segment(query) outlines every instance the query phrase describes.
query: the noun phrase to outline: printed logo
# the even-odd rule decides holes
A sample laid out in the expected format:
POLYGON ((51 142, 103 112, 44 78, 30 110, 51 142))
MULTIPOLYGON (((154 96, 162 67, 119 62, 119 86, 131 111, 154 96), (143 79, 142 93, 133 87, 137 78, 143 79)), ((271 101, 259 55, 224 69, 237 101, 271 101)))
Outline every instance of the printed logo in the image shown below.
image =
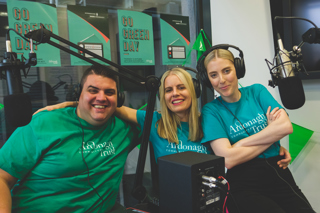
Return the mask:
MULTIPOLYGON (((112 142, 111 141, 107 142, 103 142, 102 144, 97 144, 93 141, 89 141, 87 142, 83 142, 83 153, 93 153, 100 152, 100 157, 113 155, 115 154, 115 149, 112 142)), ((79 150, 80 155, 82 151, 80 147, 79 150)))
POLYGON ((198 143, 193 145, 184 145, 182 141, 180 139, 176 149, 176 144, 172 143, 168 143, 168 145, 166 147, 166 151, 169 152, 177 153, 177 148, 179 151, 180 152, 191 151, 195 152, 208 154, 207 149, 206 147, 198 143))
POLYGON ((49 60, 49 63, 56 64, 58 64, 58 61, 56 60, 49 60))
POLYGON ((240 135, 245 134, 246 134, 245 129, 244 131, 243 126, 249 133, 255 134, 259 132, 267 126, 267 119, 265 115, 263 114, 258 113, 257 117, 245 123, 242 123, 243 127, 242 127, 238 120, 237 122, 236 120, 235 124, 230 126, 229 135, 230 133, 231 138, 234 138, 240 135))

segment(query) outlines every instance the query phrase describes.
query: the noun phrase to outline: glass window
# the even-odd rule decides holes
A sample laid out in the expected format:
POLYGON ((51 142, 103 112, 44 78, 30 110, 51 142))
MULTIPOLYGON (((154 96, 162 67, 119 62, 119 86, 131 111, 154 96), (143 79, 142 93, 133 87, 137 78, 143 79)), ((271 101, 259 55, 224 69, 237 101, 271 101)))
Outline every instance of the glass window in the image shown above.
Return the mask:
MULTIPOLYGON (((136 65, 138 66, 128 65, 124 67, 144 77, 151 75, 160 76, 167 70, 182 63, 172 64, 166 64, 162 63, 161 46, 161 40, 166 39, 161 37, 160 21, 160 15, 175 15, 188 17, 189 24, 190 44, 192 45, 196 37, 195 9, 194 1, 188 0, 189 1, 175 0, 172 1, 166 0, 77 0, 40 0, 36 2, 55 5, 57 10, 59 36, 69 41, 67 13, 67 5, 76 5, 86 7, 92 6, 106 8, 108 12, 109 24, 109 36, 112 41, 110 45, 111 53, 111 60, 120 65, 119 50, 119 44, 118 40, 119 34, 117 15, 117 10, 126 10, 144 12, 152 14, 154 43, 154 56, 155 60, 154 65, 136 65)), ((71 66, 70 54, 60 50, 61 62, 61 67, 31 67, 25 79, 21 70, 22 78, 23 91, 29 95, 31 99, 33 112, 40 108, 53 104, 61 102, 75 100, 74 93, 74 89, 78 84, 83 72, 88 66, 71 66)), ((148 93, 144 86, 139 86, 124 79, 120 79, 120 89, 124 91, 126 96, 125 105, 138 109, 142 107, 147 103, 148 97, 148 93)), ((0 1, 0 18, 1 22, 0 45, 1 57, 5 51, 5 29, 8 28, 8 18, 6 15, 6 1, 0 1)), ((16 128, 6 122, 3 107, 0 111, 0 147, 4 144, 7 139, 16 128)), ((4 97, 8 95, 8 86, 6 80, 2 79, 0 82, 0 103, 3 104, 4 97)), ((196 54, 193 50, 189 57, 189 66, 195 68, 196 64, 196 54)), ((5 77, 5 71, 1 70, 1 77, 5 77)), ((155 110, 159 108, 158 102, 155 110)), ((185 52, 185 58, 189 52, 185 52)), ((178 54, 174 55, 178 57, 182 56, 178 54)), ((11 31, 10 35, 15 34, 11 31)))

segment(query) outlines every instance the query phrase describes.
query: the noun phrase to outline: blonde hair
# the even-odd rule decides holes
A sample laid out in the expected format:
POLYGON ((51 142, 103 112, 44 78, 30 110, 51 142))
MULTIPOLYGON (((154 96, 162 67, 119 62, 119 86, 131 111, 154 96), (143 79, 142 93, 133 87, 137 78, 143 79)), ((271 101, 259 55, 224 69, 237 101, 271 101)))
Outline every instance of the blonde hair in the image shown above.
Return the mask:
POLYGON ((226 59, 231 61, 234 65, 234 57, 232 53, 228 50, 224 49, 215 49, 212 51, 205 57, 204 62, 204 66, 207 70, 207 66, 209 62, 218 58, 226 59))
POLYGON ((197 99, 191 75, 188 72, 181 68, 174 68, 167 71, 162 75, 161 81, 161 85, 159 89, 160 103, 161 115, 163 116, 158 121, 156 125, 158 125, 158 129, 157 131, 160 137, 166 139, 170 142, 174 143, 179 144, 177 133, 177 128, 181 126, 179 117, 167 107, 165 99, 165 79, 170 75, 176 75, 181 81, 189 92, 191 97, 191 105, 189 109, 188 116, 189 130, 189 134, 188 139, 191 141, 199 141, 203 136, 200 119, 200 112, 199 114, 197 99))

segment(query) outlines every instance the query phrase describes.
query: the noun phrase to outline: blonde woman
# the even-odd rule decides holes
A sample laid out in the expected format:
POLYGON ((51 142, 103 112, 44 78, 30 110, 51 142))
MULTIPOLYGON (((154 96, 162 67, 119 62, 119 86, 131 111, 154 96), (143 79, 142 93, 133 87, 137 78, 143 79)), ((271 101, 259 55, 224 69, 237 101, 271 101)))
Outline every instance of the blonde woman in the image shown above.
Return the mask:
MULTIPOLYGON (((201 125, 197 99, 191 75, 188 72, 181 68, 174 68, 167 71, 161 76, 161 85, 159 89, 160 103, 160 108, 161 112, 154 112, 151 128, 150 136, 150 140, 153 146, 156 160, 159 157, 179 152, 192 151, 202 153, 211 154, 212 150, 204 145, 203 146, 200 142, 203 135, 201 125)), ((126 107, 121 107, 116 110, 116 116, 128 121, 138 124, 143 128, 146 112, 142 110, 137 110, 126 107)))
POLYGON ((286 112, 277 102, 263 85, 256 84, 238 89, 239 69, 245 65, 238 62, 239 58, 235 58, 225 45, 216 45, 206 52, 198 63, 198 70, 204 78, 201 81, 205 81, 207 86, 211 87, 221 95, 203 107, 202 112, 203 119, 202 120, 204 135, 201 142, 205 144, 210 144, 215 154, 225 158, 225 164, 228 169, 226 177, 230 185, 230 190, 234 200, 228 199, 227 205, 230 213, 305 213, 309 213, 314 212, 306 198, 296 184, 289 169, 280 165, 281 169, 278 165, 282 158, 279 154, 281 152, 280 139, 289 134, 293 131, 291 123, 286 112))

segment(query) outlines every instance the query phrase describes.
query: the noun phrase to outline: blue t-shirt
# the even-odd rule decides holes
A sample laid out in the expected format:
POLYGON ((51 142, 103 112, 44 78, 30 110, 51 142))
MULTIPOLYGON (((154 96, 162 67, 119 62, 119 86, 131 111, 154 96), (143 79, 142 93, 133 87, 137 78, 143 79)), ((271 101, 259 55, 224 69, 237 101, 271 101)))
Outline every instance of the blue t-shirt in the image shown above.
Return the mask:
MULTIPOLYGON (((242 139, 248 137, 248 135, 239 122, 240 121, 250 135, 258 133, 268 125, 266 114, 268 107, 271 106, 271 110, 277 107, 282 108, 264 86, 259 84, 254 84, 254 85, 242 88, 240 88, 241 96, 240 100, 238 102, 230 103, 223 101, 220 97, 205 105, 202 110, 202 123, 204 134, 204 136, 201 142, 204 143, 221 138, 228 138, 231 144, 233 144, 242 139), (230 111, 234 114, 233 116, 230 111)), ((261 154, 257 157, 262 158, 265 156, 267 158, 279 155, 280 141, 275 141, 268 149, 263 152, 264 156, 261 154)))
MULTIPOLYGON (((179 140, 179 144, 177 145, 174 143, 169 143, 168 140, 160 137, 157 132, 157 121, 161 118, 161 114, 158 112, 154 112, 153 115, 149 140, 150 140, 153 146, 156 160, 160 157, 172 154, 179 152, 192 151, 200 153, 211 154, 213 153, 211 148, 206 145, 201 144, 200 141, 195 142, 188 140, 189 132, 189 126, 188 122, 181 122, 181 127, 178 127, 177 134, 179 140)), ((137 120, 142 130, 145 121, 146 111, 138 110, 137 113, 137 120)))

